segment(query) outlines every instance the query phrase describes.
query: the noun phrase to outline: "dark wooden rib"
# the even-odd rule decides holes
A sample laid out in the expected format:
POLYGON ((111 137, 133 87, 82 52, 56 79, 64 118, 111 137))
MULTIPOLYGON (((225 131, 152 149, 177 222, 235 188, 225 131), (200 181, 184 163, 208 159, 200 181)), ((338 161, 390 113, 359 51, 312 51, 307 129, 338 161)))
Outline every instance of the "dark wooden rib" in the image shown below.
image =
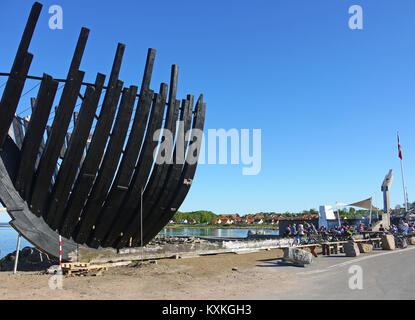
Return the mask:
MULTIPOLYGON (((38 167, 39 162, 45 146, 44 134, 43 133, 42 137, 38 155, 36 158, 35 166, 34 169, 36 170, 38 167)), ((32 116, 36 107, 36 98, 32 97, 30 100, 31 104, 32 114, 32 116)), ((49 108, 49 112, 50 114, 50 110, 49 108)), ((56 95, 56 90, 55 93, 56 95)), ((45 131, 44 129, 43 131, 45 131)), ((52 102, 53 104, 53 101, 52 102)))
POLYGON ((136 115, 137 122, 133 124, 122 160, 116 177, 113 183, 104 205, 102 212, 94 230, 93 235, 89 241, 90 246, 97 247, 107 232, 110 226, 109 224, 117 213, 125 195, 132 176, 134 171, 143 138, 153 94, 153 91, 143 90, 140 96, 139 104, 137 108, 136 115), (134 129, 136 124, 138 130, 134 129))
MULTIPOLYGON (((140 199, 137 199, 137 194, 140 194, 141 189, 145 187, 143 198, 143 205, 146 209, 146 205, 151 207, 153 203, 150 206, 149 204, 153 199, 152 195, 158 192, 161 182, 159 181, 164 181, 169 165, 165 163, 161 164, 156 163, 154 167, 147 185, 145 185, 146 181, 135 181, 132 188, 130 186, 130 189, 122 210, 123 215, 125 220, 121 221, 125 226, 125 221, 129 222, 128 225, 128 233, 123 229, 123 239, 128 240, 132 234, 136 232, 137 225, 130 222, 137 221, 136 214, 141 211, 137 209, 140 203, 140 199)), ((166 119, 163 131, 162 143, 164 140, 164 134, 167 130, 171 133, 173 141, 176 133, 176 125, 180 104, 180 102, 175 99, 177 91, 178 69, 177 65, 173 65, 171 72, 171 84, 169 94, 169 99, 166 119)), ((157 156, 157 160, 161 156, 164 150, 159 149, 157 156)), ((171 154, 166 156, 169 160, 173 154, 171 154)), ((106 243, 109 243, 108 238, 106 243)))
POLYGON ((108 138, 114 119, 115 114, 122 88, 123 82, 118 79, 125 47, 123 44, 118 44, 113 64, 108 83, 108 85, 97 123, 85 158, 70 196, 68 202, 64 215, 64 221, 60 231, 63 236, 70 237, 79 218, 92 186, 102 158, 108 138))
MULTIPOLYGON (((143 239, 143 244, 147 244, 155 236, 156 236, 163 226, 167 224, 177 211, 183 202, 186 196, 189 191, 194 178, 197 166, 197 163, 192 164, 186 161, 179 184, 175 192, 171 196, 171 200, 169 205, 159 219, 153 220, 145 225, 145 233, 143 239)), ((203 130, 205 118, 206 103, 202 103, 202 96, 200 96, 197 106, 195 119, 193 128, 198 129, 200 133, 203 130)), ((197 150, 197 155, 200 155, 201 141, 201 137, 194 134, 192 129, 192 137, 191 141, 192 148, 189 147, 189 152, 197 150)), ((132 243, 139 243, 140 239, 134 239, 132 243)))
MULTIPOLYGON (((130 180, 120 181, 125 184, 113 184, 114 192, 110 200, 105 203, 102 217, 91 239, 90 244, 95 247, 103 242, 102 241, 110 231, 109 238, 117 238, 123 229, 125 224, 130 222, 123 217, 123 211, 119 210, 129 192, 135 192, 134 187, 128 188, 130 180)), ((162 123, 164 112, 167 93, 167 85, 162 83, 160 90, 161 94, 156 94, 154 97, 149 123, 144 142, 137 165, 135 169, 132 181, 147 181, 152 165, 152 157, 154 149, 157 145, 158 141, 153 141, 154 132, 160 128, 162 123)), ((140 182, 135 185, 140 185, 140 182)))
POLYGON ((71 115, 75 106, 77 93, 79 92, 84 74, 83 72, 79 72, 73 79, 68 81, 64 87, 68 89, 63 91, 59 110, 56 114, 52 125, 50 134, 47 140, 45 149, 40 160, 36 173, 34 185, 32 192, 30 206, 32 212, 39 216, 42 214, 44 208, 51 182, 52 177, 66 137, 66 131, 68 127, 71 115))
POLYGON ((47 223, 49 219, 44 211, 53 173, 59 157, 62 146, 64 143, 68 128, 81 86, 84 74, 79 68, 86 44, 89 33, 88 29, 82 27, 68 73, 67 78, 61 97, 58 110, 56 112, 52 125, 51 133, 47 141, 45 150, 41 158, 35 179, 30 205, 32 212, 39 216, 43 214, 47 223))
MULTIPOLYGON (((173 142, 176 132, 176 123, 178 118, 178 114, 180 105, 180 101, 176 100, 177 89, 178 73, 178 67, 175 65, 172 66, 171 75, 168 108, 167 112, 165 129, 169 130, 172 134, 173 142)), ((165 163, 161 164, 155 164, 149 181, 145 189, 144 198, 147 200, 143 202, 145 207, 146 202, 152 201, 154 192, 157 190, 159 183, 161 177, 162 179, 165 172, 165 167, 169 165, 165 163)), ((158 160, 163 151, 159 149, 157 158, 158 160)), ((167 158, 172 156, 172 154, 167 156, 167 158)), ((164 137, 162 137, 162 142, 164 141, 164 137)))
MULTIPOLYGON (((151 219, 156 220, 159 218, 154 213, 164 211, 168 205, 169 195, 173 194, 179 182, 184 163, 187 145, 185 138, 186 133, 190 128, 192 116, 192 109, 191 101, 187 100, 183 100, 182 103, 181 122, 179 128, 178 135, 176 141, 176 146, 174 150, 174 162, 172 166, 170 166, 164 185, 160 191, 156 202, 146 216, 148 218, 142 222, 146 225, 151 219), (179 145, 183 149, 179 150, 179 145), (176 154, 180 151, 180 155, 176 154)), ((134 237, 139 238, 140 233, 138 231, 134 237)))
MULTIPOLYGON (((184 157, 186 150, 187 144, 185 144, 185 133, 190 127, 192 116, 192 110, 190 106, 190 101, 186 100, 182 100, 182 110, 180 118, 181 121, 174 151, 173 161, 176 161, 177 152, 178 150, 177 144, 181 139, 182 155, 181 162, 177 163, 175 162, 170 165, 166 165, 163 169, 167 171, 165 176, 161 176, 159 186, 154 192, 153 202, 144 202, 148 206, 143 206, 143 226, 147 225, 148 221, 155 220, 159 218, 158 214, 161 210, 161 206, 166 206, 165 201, 173 191, 174 192, 180 178, 183 167, 184 157)), ((137 214, 125 233, 126 236, 121 239, 119 246, 125 246, 129 240, 129 236, 140 240, 141 228, 141 217, 137 214)), ((137 212, 141 208, 138 207, 137 212)))
POLYGON ((16 117, 18 116, 14 116, 12 121, 14 137, 14 141, 19 149, 21 149, 23 141, 24 135, 23 131, 23 127, 22 123, 19 118, 16 117))
MULTIPOLYGON (((169 168, 173 165, 172 161, 173 157, 173 153, 167 156, 169 163, 155 164, 155 168, 156 176, 159 169, 161 173, 159 174, 157 179, 154 179, 154 182, 150 179, 149 185, 147 186, 143 197, 146 199, 143 203, 144 205, 144 212, 148 212, 157 200, 160 192, 164 184, 169 168)), ((173 137, 173 142, 175 137, 177 121, 179 113, 180 105, 180 101, 176 100, 175 106, 175 110, 173 124, 171 130, 173 137)), ((174 151, 174 144, 173 147, 172 151, 174 151)))
POLYGON ((57 81, 53 80, 51 76, 44 74, 30 120, 29 125, 24 138, 21 150, 21 160, 19 164, 15 182, 15 186, 17 190, 25 200, 28 200, 30 196, 30 191, 33 179, 36 164, 38 160, 38 153, 41 148, 44 134, 50 112, 56 93, 58 85, 57 81))
POLYGON ((124 89, 120 105, 105 155, 87 202, 84 209, 85 214, 83 214, 79 225, 73 235, 73 237, 78 243, 82 243, 86 242, 94 224, 100 213, 108 191, 114 178, 122 152, 130 121, 138 88, 135 85, 124 89))
MULTIPOLYGON (((64 220, 61 228, 60 233, 66 237, 70 237, 71 236, 80 217, 83 208, 88 198, 88 195, 92 187, 104 153, 115 114, 112 118, 106 117, 100 117, 98 121, 88 150, 77 179, 68 201, 64 215, 64 220)), ((113 90, 109 90, 111 104, 117 106, 121 93, 123 85, 123 81, 118 81, 117 87, 113 90)))
MULTIPOLYGON (((107 246, 117 238, 118 238, 120 234, 119 229, 125 234, 125 229, 129 227, 135 216, 138 203, 140 200, 137 196, 149 183, 157 180, 163 171, 159 170, 155 171, 159 165, 155 164, 149 180, 148 176, 134 174, 133 180, 132 180, 120 211, 122 215, 117 219, 113 223, 112 229, 107 237, 106 237, 104 246, 107 246)), ((166 120, 164 124, 163 133, 167 131, 172 132, 173 125, 177 120, 175 97, 177 85, 177 70, 176 66, 173 66, 172 71, 172 79, 169 94, 169 99, 166 120)), ((161 151, 159 149, 157 157, 160 156, 161 151)), ((149 170, 147 174, 150 174, 149 170)))
MULTIPOLYGON (((56 164, 52 178, 52 184, 53 184, 56 178, 58 170, 58 164, 56 164)), ((51 128, 48 124, 46 127, 46 141, 49 139, 51 132, 51 128)), ((31 194, 31 192, 33 185, 30 185, 31 189, 30 190, 30 194, 28 198, 28 200, 30 200, 31 194)), ((46 143, 45 144, 44 149, 46 148, 46 143)), ((40 160, 39 158, 39 162, 40 164, 40 160)), ((35 177, 34 175, 33 179, 35 177)))
POLYGON ((99 73, 96 78, 95 87, 87 87, 84 99, 81 106, 79 119, 76 123, 68 145, 68 148, 62 163, 49 199, 49 206, 47 214, 50 220, 50 226, 54 231, 59 227, 61 222, 63 213, 66 206, 68 197, 76 176, 78 169, 94 118, 104 83, 105 79, 105 75, 99 73))
POLYGON ((131 130, 126 146, 117 174, 110 191, 107 197, 103 211, 100 215, 100 220, 98 221, 90 240, 91 246, 98 246, 98 243, 94 243, 94 239, 102 239, 105 235, 108 229, 108 223, 113 220, 124 197, 134 171, 140 151, 140 147, 142 144, 154 92, 149 89, 152 75, 156 51, 153 49, 149 49, 146 61, 145 68, 140 93, 140 97, 137 106, 136 111, 131 130), (106 208, 117 208, 117 210, 109 210, 106 208))
POLYGON ((145 90, 149 90, 151 81, 154 63, 155 59, 156 51, 155 49, 149 48, 148 51, 143 78, 142 85, 140 90, 140 94, 145 90))
POLYGON ((19 45, 11 71, 0 102, 0 152, 1 150, 16 111, 18 104, 25 82, 26 78, 33 56, 27 52, 41 11, 42 5, 36 1, 32 7, 28 20, 19 45))

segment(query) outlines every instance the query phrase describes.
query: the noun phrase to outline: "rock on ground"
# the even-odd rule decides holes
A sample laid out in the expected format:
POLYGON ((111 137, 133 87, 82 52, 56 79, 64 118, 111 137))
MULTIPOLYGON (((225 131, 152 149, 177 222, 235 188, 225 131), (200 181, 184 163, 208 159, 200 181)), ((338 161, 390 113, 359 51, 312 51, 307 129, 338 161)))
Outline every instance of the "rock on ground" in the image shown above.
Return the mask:
MULTIPOLYGON (((25 247, 19 252, 18 270, 23 271, 37 271, 44 270, 50 266, 55 265, 59 263, 58 259, 50 256, 35 248, 25 247)), ((16 252, 14 252, 9 254, 0 260, 0 271, 12 271, 14 267, 15 258, 16 252)))
POLYGON ((344 253, 345 253, 347 257, 355 257, 360 255, 360 252, 359 247, 356 242, 351 241, 349 241, 343 245, 344 253))
POLYGON ((290 247, 285 250, 283 258, 284 262, 285 261, 291 262, 295 264, 311 264, 312 260, 312 254, 309 252, 296 248, 290 247))

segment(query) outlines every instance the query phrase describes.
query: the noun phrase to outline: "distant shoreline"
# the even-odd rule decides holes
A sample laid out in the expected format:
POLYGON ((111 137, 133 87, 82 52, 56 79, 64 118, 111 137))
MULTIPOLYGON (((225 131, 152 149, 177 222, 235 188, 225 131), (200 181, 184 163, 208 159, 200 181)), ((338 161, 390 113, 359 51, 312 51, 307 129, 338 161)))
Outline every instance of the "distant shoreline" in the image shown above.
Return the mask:
POLYGON ((279 230, 278 226, 266 225, 259 225, 245 226, 225 225, 200 225, 176 224, 174 225, 167 225, 163 228, 169 229, 184 228, 193 228, 204 229, 202 228, 209 229, 264 229, 279 230))

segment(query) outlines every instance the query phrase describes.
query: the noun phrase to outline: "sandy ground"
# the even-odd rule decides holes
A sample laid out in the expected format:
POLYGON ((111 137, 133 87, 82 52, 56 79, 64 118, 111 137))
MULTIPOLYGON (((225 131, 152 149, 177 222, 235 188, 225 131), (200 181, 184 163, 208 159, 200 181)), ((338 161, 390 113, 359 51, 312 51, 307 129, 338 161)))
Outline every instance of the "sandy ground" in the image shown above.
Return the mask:
POLYGON ((269 290, 289 290, 293 288, 296 282, 296 275, 281 268, 277 271, 269 266, 276 266, 277 258, 282 257, 282 251, 278 249, 246 254, 225 254, 183 259, 168 259, 160 260, 155 264, 146 263, 142 265, 133 267, 129 266, 111 268, 100 276, 64 276, 62 282, 62 289, 51 289, 49 285, 51 275, 22 272, 15 276, 10 272, 0 272, 0 299, 145 299, 253 299, 257 296, 263 298, 260 293, 269 290))

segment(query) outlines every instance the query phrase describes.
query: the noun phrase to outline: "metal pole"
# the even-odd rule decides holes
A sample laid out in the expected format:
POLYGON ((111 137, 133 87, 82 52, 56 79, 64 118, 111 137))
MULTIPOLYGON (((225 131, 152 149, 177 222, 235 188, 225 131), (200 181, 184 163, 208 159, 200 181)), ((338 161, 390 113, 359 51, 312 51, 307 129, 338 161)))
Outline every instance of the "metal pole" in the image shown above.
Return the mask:
POLYGON ((369 203, 371 203, 370 207, 370 211, 369 224, 373 223, 372 222, 372 199, 371 197, 371 202, 369 203))
POLYGON ((406 190, 404 175, 403 161, 403 157, 402 155, 400 143, 399 136, 399 132, 397 132, 398 140, 399 157, 401 160, 401 168, 402 178, 403 188, 404 198, 405 204, 404 202, 406 212, 408 212, 408 204, 406 190))
POLYGON ((340 215, 340 208, 339 206, 337 214, 338 216, 338 220, 339 228, 341 226, 340 215))
POLYGON ((404 194, 405 208, 406 212, 408 212, 408 203, 406 193, 406 189, 404 175, 403 161, 401 158, 401 170, 402 174, 403 190, 404 194))
POLYGON ((19 255, 20 247, 21 235, 19 232, 18 236, 16 250, 15 260, 13 274, 16 274, 17 272, 17 268, 19 255))

